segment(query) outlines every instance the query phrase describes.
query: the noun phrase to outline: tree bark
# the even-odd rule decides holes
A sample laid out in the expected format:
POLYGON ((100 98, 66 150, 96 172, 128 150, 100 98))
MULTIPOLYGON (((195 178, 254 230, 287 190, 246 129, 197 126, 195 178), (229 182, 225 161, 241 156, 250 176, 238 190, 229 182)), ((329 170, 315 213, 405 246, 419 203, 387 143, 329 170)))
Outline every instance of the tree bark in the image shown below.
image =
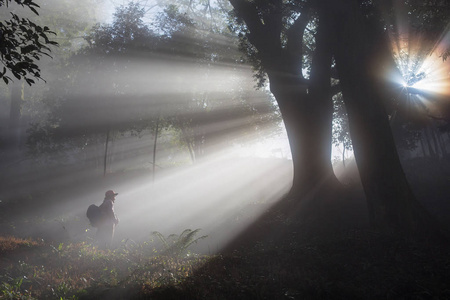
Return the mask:
POLYGON ((326 191, 328 186, 338 184, 332 168, 331 159, 331 129, 333 106, 331 99, 330 81, 331 73, 331 54, 326 31, 328 27, 320 27, 316 39, 316 47, 311 70, 311 76, 309 80, 304 79, 302 73, 302 56, 303 34, 309 20, 309 12, 305 9, 290 27, 286 34, 287 38, 287 43, 283 48, 281 39, 282 9, 282 1, 271 1, 271 14, 265 14, 262 23, 257 6, 252 1, 230 0, 238 16, 244 20, 249 30, 248 39, 258 51, 259 58, 268 76, 271 90, 276 99, 285 125, 291 150, 294 170, 293 183, 289 196, 294 199, 316 198, 318 192, 326 191))
POLYGON ((331 21, 331 25, 334 30, 333 41, 334 55, 348 116, 353 143, 354 153, 368 205, 370 222, 376 228, 389 231, 394 230, 410 233, 431 232, 430 228, 437 224, 419 203, 413 194, 407 181, 401 165, 389 124, 388 116, 383 105, 382 95, 379 91, 383 87, 383 83, 379 81, 379 75, 373 73, 374 65, 383 63, 380 53, 387 53, 388 45, 382 32, 377 32, 360 13, 357 1, 347 0, 323 0, 320 7, 331 21))
POLYGON ((293 183, 290 195, 293 197, 300 198, 316 193, 320 188, 324 188, 326 184, 334 182, 335 177, 331 165, 331 123, 332 113, 323 107, 320 100, 325 100, 315 98, 311 95, 305 95, 298 87, 299 83, 294 80, 289 83, 284 76, 274 76, 269 73, 270 87, 271 91, 277 100, 281 112, 288 136, 292 157, 294 170, 293 183))
MULTIPOLYGON (((293 183, 291 195, 296 197, 303 198, 307 196, 317 196, 319 192, 323 192, 328 187, 337 185, 338 183, 333 170, 331 160, 332 142, 332 127, 333 107, 330 82, 331 72, 331 60, 332 56, 328 38, 327 27, 319 25, 316 41, 316 47, 311 68, 311 75, 307 85, 292 73, 286 72, 293 63, 288 61, 284 62, 290 65, 277 69, 268 69, 268 73, 271 91, 277 100, 281 112, 288 136, 293 160, 294 170, 293 183)), ((278 60, 276 66, 283 66, 283 62, 278 60)), ((272 61, 265 65, 274 65, 272 61)))

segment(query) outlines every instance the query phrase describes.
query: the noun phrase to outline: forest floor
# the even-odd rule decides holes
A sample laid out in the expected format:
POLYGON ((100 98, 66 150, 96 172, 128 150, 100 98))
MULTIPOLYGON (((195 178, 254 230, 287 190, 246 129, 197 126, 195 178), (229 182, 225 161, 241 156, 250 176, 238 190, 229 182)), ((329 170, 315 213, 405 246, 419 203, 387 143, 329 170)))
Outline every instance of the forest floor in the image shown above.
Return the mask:
MULTIPOLYGON (((252 249, 237 251, 232 255, 215 258, 198 270, 181 285, 166 288, 164 297, 154 299, 369 299, 450 299, 450 284, 448 280, 450 260, 448 247, 425 242, 409 241, 398 237, 378 235, 370 232, 354 231, 344 235, 324 239, 320 238, 300 242, 296 241, 286 245, 257 246, 252 249)), ((156 293, 150 293, 152 300, 156 293)))
POLYGON ((384 235, 362 230, 355 230, 330 237, 320 236, 303 240, 295 236, 278 243, 260 243, 224 254, 209 256, 191 254, 187 256, 167 256, 144 243, 109 251, 98 250, 86 243, 64 244, 53 244, 2 236, 0 243, 1 290, 0 299, 215 299, 414 299, 450 299, 450 284, 448 277, 450 270, 450 252, 448 245, 422 240, 410 240, 398 236, 384 235))
POLYGON ((271 211, 256 223, 232 245, 218 255, 202 255, 191 253, 184 255, 169 254, 149 241, 140 243, 124 243, 115 250, 99 250, 88 242, 48 242, 37 239, 24 239, 8 236, 0 237, 0 299, 154 299, 158 300, 199 299, 419 299, 450 299, 450 250, 449 243, 428 239, 407 238, 403 235, 383 234, 370 230, 365 226, 337 226, 342 221, 322 219, 321 225, 307 226, 282 217, 280 211, 271 211))
MULTIPOLYGON (((188 252, 188 255, 169 255, 150 241, 135 243, 122 243, 116 250, 99 250, 88 241, 44 240, 37 236, 25 239, 7 234, 9 230, 0 230, 0 299, 154 299, 158 300, 199 299, 351 299, 450 299, 450 248, 448 242, 424 238, 408 238, 400 234, 379 233, 368 229, 360 194, 355 193, 344 203, 323 203, 322 207, 327 207, 329 215, 325 214, 318 220, 300 224, 276 208, 270 210, 227 248, 218 255, 202 255, 188 252)), ((449 229, 448 211, 449 177, 421 172, 415 173, 422 178, 409 178, 423 183, 419 186, 414 186, 421 199, 428 199, 427 208, 449 229)))

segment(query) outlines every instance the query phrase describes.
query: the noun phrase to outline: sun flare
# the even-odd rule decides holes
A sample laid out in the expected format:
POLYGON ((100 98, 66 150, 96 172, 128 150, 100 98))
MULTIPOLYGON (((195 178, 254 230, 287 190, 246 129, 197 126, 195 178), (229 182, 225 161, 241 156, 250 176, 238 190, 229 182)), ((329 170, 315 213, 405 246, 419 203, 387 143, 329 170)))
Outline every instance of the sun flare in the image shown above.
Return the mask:
POLYGON ((441 105, 448 105, 448 98, 450 95, 450 64, 439 55, 441 47, 434 47, 434 52, 424 55, 419 52, 419 49, 415 50, 414 44, 421 44, 412 40, 405 46, 410 50, 409 54, 402 49, 394 49, 394 56, 398 68, 401 74, 401 78, 398 82, 401 87, 401 92, 409 101, 420 101, 421 105, 425 106, 429 111, 436 115, 440 115, 441 105))
POLYGON ((450 86, 450 63, 443 59, 442 55, 448 47, 450 40, 450 33, 447 28, 436 41, 431 42, 428 36, 415 32, 409 27, 404 14, 400 8, 397 12, 397 21, 394 32, 390 32, 390 37, 394 59, 401 76, 391 76, 391 80, 399 84, 401 92, 409 103, 417 101, 431 113, 435 115, 442 115, 443 107, 449 106, 450 86))

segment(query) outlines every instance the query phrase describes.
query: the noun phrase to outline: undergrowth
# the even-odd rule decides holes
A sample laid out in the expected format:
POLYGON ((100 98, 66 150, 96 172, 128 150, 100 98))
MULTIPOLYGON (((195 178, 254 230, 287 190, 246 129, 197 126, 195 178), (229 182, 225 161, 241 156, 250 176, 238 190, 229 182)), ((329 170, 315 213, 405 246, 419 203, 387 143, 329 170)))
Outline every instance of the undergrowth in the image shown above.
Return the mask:
MULTIPOLYGON (((186 255, 176 252, 168 256, 167 247, 157 251, 152 242, 136 243, 125 242, 118 249, 111 251, 100 250, 85 242, 51 244, 35 241, 18 239, 13 237, 1 238, 2 246, 0 299, 127 299, 177 300, 182 299, 202 300, 211 299, 255 300, 337 299, 450 299, 450 284, 447 279, 450 269, 450 252, 447 244, 438 244, 425 240, 410 240, 402 236, 385 235, 363 230, 356 230, 336 235, 302 239, 297 231, 281 239, 265 240, 230 252, 212 256, 186 255)), ((190 231, 173 238, 176 244, 180 237, 186 236, 190 231)), ((190 241, 197 240, 192 235, 190 241)), ((166 237, 167 246, 171 245, 166 237)))
POLYGON ((0 277, 0 299, 86 299, 105 298, 126 299, 143 294, 147 291, 178 284, 182 282, 193 273, 195 268, 205 263, 210 257, 192 254, 188 256, 182 255, 169 255, 160 253, 150 242, 136 243, 124 243, 118 248, 114 250, 100 250, 87 242, 50 244, 41 241, 25 240, 11 237, 0 237, 1 270, 0 277), (126 297, 119 297, 117 291, 126 291, 126 297))
POLYGON ((180 235, 174 234, 169 235, 166 239, 160 232, 154 231, 152 234, 157 237, 162 243, 164 247, 164 254, 171 256, 180 256, 186 254, 186 253, 191 245, 198 242, 199 240, 204 239, 208 237, 207 235, 197 237, 197 233, 201 230, 199 229, 193 230, 189 229, 185 229, 180 235))

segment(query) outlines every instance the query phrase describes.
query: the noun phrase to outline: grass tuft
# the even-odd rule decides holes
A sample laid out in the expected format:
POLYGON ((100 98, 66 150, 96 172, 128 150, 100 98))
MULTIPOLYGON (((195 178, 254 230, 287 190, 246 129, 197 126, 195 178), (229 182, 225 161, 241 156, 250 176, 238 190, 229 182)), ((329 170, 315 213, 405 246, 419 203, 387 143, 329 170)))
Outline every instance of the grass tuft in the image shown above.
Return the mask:
POLYGON ((25 239, 20 238, 12 236, 0 236, 0 253, 2 253, 19 249, 25 249, 38 246, 42 243, 32 240, 31 238, 25 239))

